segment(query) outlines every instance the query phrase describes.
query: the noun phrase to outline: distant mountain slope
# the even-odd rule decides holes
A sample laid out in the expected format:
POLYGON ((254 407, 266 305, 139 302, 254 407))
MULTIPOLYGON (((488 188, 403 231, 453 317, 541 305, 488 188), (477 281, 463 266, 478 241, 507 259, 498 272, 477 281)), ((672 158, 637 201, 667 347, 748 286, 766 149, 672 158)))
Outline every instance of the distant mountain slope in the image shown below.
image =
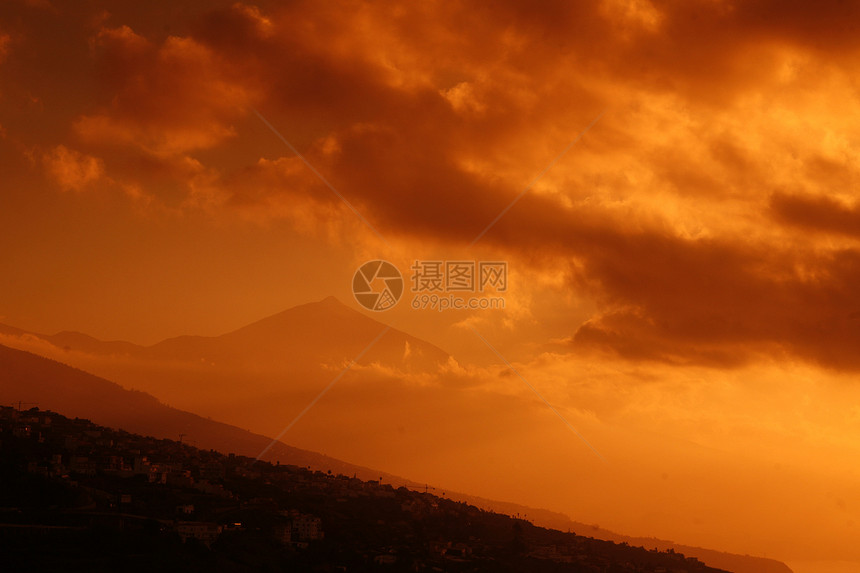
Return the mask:
MULTIPOLYGON (((164 405, 154 397, 144 392, 127 390, 112 382, 46 358, 0 345, 0 403, 11 405, 21 400, 68 416, 86 418, 98 424, 159 438, 176 439, 183 433, 185 440, 200 448, 213 449, 255 457, 272 442, 270 438, 164 405)), ((377 479, 381 477, 389 483, 404 484, 407 480, 308 451, 294 448, 279 442, 263 457, 268 460, 351 475, 355 474, 364 479, 377 479)))
POLYGON ((105 356, 136 355, 143 351, 145 347, 122 341, 102 341, 84 333, 72 331, 65 331, 51 335, 30 332, 10 325, 0 324, 0 334, 23 339, 31 339, 41 340, 49 343, 58 349, 67 352, 72 350, 105 356))
MULTIPOLYGON (((18 337, 33 337, 48 342, 60 350, 104 356, 122 356, 158 361, 204 363, 228 368, 243 367, 282 371, 317 371, 322 363, 340 363, 355 357, 384 330, 385 325, 352 309, 330 296, 320 301, 297 306, 219 336, 203 336, 185 335, 168 339, 147 347, 123 341, 102 341, 83 333, 67 331, 52 335, 29 332, 12 326, 0 324, 0 333, 18 337)), ((434 345, 396 329, 390 329, 363 357, 367 363, 376 362, 406 370, 429 370, 448 360, 448 354, 434 345)))
POLYGON ((103 342, 82 333, 67 332, 51 335, 29 333, 13 327, 0 328, 0 344, 46 356, 132 388, 146 392, 179 409, 190 411, 264 434, 275 435, 283 428, 283 424, 298 413, 299 404, 306 404, 358 355, 365 351, 358 366, 351 369, 350 379, 374 377, 378 371, 385 376, 396 376, 401 373, 436 374, 449 360, 448 354, 434 345, 386 325, 346 306, 332 296, 323 300, 298 306, 219 336, 179 336, 145 347, 125 342, 103 342))
POLYGON ((54 335, 42 337, 56 346, 65 350, 75 349, 81 351, 98 354, 119 355, 132 355, 143 350, 143 347, 124 341, 102 341, 86 334, 72 331, 64 331, 54 335))
MULTIPOLYGON (((276 367, 301 370, 317 369, 321 363, 329 363, 352 359, 383 331, 385 325, 346 306, 332 296, 321 301, 298 306, 217 337, 183 336, 166 340, 146 349, 141 353, 146 357, 163 360, 205 361, 217 364, 234 364, 276 367)), ((406 370, 429 369, 447 361, 449 355, 433 345, 396 329, 391 329, 367 352, 365 362, 377 361, 389 365, 396 365, 406 370)))
POLYGON ((8 325, 0 323, 0 334, 4 334, 14 336, 22 336, 27 334, 31 334, 24 330, 8 325))

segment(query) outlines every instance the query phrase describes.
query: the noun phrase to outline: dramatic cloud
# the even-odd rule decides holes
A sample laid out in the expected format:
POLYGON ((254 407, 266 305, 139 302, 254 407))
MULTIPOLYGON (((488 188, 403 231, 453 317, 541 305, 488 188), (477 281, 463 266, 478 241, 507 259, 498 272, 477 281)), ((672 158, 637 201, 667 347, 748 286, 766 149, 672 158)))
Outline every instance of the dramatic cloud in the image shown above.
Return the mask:
POLYGON ((846 318, 860 309, 850 287, 857 276, 856 213, 850 192, 860 172, 851 133, 860 127, 850 74, 860 43, 847 26, 854 8, 833 2, 812 9, 801 3, 646 2, 548 3, 527 11, 513 2, 473 10, 454 4, 430 4, 416 11, 369 4, 352 11, 300 3, 285 7, 235 4, 198 13, 174 34, 143 34, 116 15, 89 35, 100 101, 71 122, 77 143, 55 145, 45 164, 62 189, 80 188, 105 175, 127 193, 179 209, 265 221, 284 220, 306 233, 357 231, 353 213, 255 116, 254 107, 385 236, 458 248, 469 243, 603 111, 603 118, 482 238, 478 246, 515 259, 535 273, 567 276, 566 286, 588 295, 598 310, 586 323, 571 315, 571 349, 607 347, 628 358, 738 366, 762 353, 783 352, 834 368, 860 368, 854 348, 860 338, 860 322, 846 318), (835 243, 797 241, 800 228, 836 234, 835 243), (775 190, 803 187, 803 195, 775 190))
POLYGON ((856 205, 848 204, 829 196, 823 196, 811 197, 793 194, 777 193, 772 196, 771 206, 777 218, 787 223, 797 226, 803 230, 849 236, 854 238, 860 237, 860 208, 856 205))
POLYGON ((621 355, 731 365, 775 349, 836 367, 857 367, 850 348, 860 334, 846 316, 857 310, 849 288, 857 246, 846 242, 800 244, 791 236, 798 227, 856 238, 851 186, 857 181, 858 165, 850 134, 860 123, 852 107, 850 67, 860 44, 847 26, 854 7, 830 2, 813 10, 802 4, 695 2, 605 2, 582 5, 550 3, 526 11, 513 2, 469 10, 456 4, 430 4, 417 11, 366 5, 352 12, 300 3, 286 7, 234 4, 194 14, 174 33, 164 34, 117 14, 104 16, 89 37, 98 97, 70 126, 78 141, 56 144, 44 162, 62 188, 79 188, 107 175, 130 195, 150 197, 173 207, 300 223, 303 219, 354 229, 348 208, 250 111, 255 107, 384 235, 457 246, 467 244, 604 109, 605 115, 480 242, 528 265, 544 266, 548 257, 563 260, 569 288, 584 289, 600 307, 586 324, 571 324, 574 343, 615 348, 621 355), (827 101, 811 96, 817 90, 830 94, 827 101), (803 194, 773 190, 803 187, 803 194))
POLYGON ((249 88, 237 82, 208 49, 189 38, 169 37, 160 45, 154 45, 127 26, 112 29, 102 29, 95 38, 96 47, 103 53, 100 60, 102 82, 112 95, 110 105, 100 113, 82 116, 74 126, 83 141, 102 144, 134 146, 155 155, 172 155, 211 147, 236 134, 228 121, 239 116, 251 99, 249 88))

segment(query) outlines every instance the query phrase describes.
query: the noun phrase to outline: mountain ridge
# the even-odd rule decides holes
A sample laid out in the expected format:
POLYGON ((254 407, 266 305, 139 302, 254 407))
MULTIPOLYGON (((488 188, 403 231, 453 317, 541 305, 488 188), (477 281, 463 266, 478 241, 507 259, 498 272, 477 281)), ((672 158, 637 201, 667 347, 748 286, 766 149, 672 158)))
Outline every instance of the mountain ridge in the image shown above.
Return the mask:
POLYGON ((293 307, 216 336, 185 335, 166 339, 148 347, 118 342, 100 342, 86 335, 65 334, 39 335, 8 327, 0 343, 46 356, 131 388, 150 393, 180 409, 197 413, 266 435, 276 435, 283 427, 283 420, 292 418, 303 405, 311 401, 338 373, 349 369, 349 379, 400 379, 416 374, 434 376, 448 364, 450 356, 434 345, 394 328, 345 305, 332 296, 293 307), (361 356, 360 365, 352 365, 356 356, 361 356))
MULTIPOLYGON (((39 333, 0 323, 0 333, 18 337, 32 336, 49 343, 63 351, 77 351, 104 356, 127 356, 152 360, 205 361, 228 361, 246 363, 253 360, 258 364, 275 364, 297 358, 324 360, 339 359, 351 359, 364 349, 364 345, 375 339, 388 325, 349 307, 332 295, 320 300, 297 305, 221 334, 210 336, 187 334, 167 338, 150 345, 140 345, 122 340, 105 341, 79 331, 66 330, 53 334, 39 333), (318 349, 322 343, 337 350, 321 355, 318 349), (340 324, 345 326, 341 329, 336 328, 340 324)), ((448 361, 450 354, 435 345, 398 329, 390 328, 384 339, 368 350, 368 361, 399 363, 409 369, 427 369, 448 361), (403 359, 407 342, 410 350, 410 361, 403 359)))

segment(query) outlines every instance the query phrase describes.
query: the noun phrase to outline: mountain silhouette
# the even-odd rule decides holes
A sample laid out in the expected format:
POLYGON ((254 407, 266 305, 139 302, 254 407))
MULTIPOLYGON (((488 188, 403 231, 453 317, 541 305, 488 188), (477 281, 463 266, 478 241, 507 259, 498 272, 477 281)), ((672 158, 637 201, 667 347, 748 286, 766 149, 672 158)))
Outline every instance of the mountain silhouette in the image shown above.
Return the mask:
MULTIPOLYGON (((331 296, 318 302, 300 305, 217 337, 182 336, 165 340, 140 352, 143 356, 165 360, 206 361, 219 364, 311 370, 318 368, 320 363, 334 363, 352 359, 360 353, 385 329, 385 325, 350 308, 331 296)), ((363 359, 365 363, 377 362, 407 370, 432 369, 448 360, 448 354, 429 343, 392 328, 369 349, 363 359)))
POLYGON ((150 393, 170 405, 264 433, 276 434, 297 412, 290 404, 307 404, 336 376, 360 356, 360 364, 350 367, 350 377, 360 376, 361 368, 378 368, 388 376, 411 373, 434 373, 449 360, 449 355, 434 345, 384 324, 348 307, 332 296, 321 301, 300 305, 219 336, 181 336, 164 340, 149 347, 120 341, 101 341, 82 333, 66 332, 49 335, 28 332, 0 324, 1 343, 23 350, 32 351, 135 389, 150 393))
POLYGON ((30 332, 8 325, 0 324, 0 334, 3 334, 23 339, 36 339, 48 342, 56 348, 67 352, 73 350, 106 356, 117 355, 132 355, 137 354, 144 350, 144 347, 123 341, 103 341, 84 333, 73 331, 63 331, 53 335, 48 335, 30 332))
MULTIPOLYGON (((323 300, 294 307, 219 336, 202 336, 186 335, 170 338, 150 346, 143 346, 123 341, 102 341, 81 332, 66 331, 51 335, 30 332, 0 323, 0 333, 18 337, 32 337, 49 343, 59 350, 81 352, 102 356, 115 356, 196 363, 201 361, 229 366, 246 366, 296 370, 315 370, 324 362, 340 362, 353 359, 383 332, 386 325, 346 306, 332 295, 323 300)), ((366 351, 363 360, 368 363, 377 362, 409 371, 432 369, 448 360, 448 354, 434 345, 396 329, 392 328, 366 351)))

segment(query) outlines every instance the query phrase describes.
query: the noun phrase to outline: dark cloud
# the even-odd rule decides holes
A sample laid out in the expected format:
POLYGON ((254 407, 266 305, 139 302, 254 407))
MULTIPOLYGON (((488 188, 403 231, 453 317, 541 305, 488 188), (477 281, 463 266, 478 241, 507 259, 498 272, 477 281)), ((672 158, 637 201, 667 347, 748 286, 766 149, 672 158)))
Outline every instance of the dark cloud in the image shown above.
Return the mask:
POLYGON ((600 280, 600 291, 612 311, 579 327, 574 341, 613 348, 624 355, 680 362, 700 362, 730 366, 742 364, 764 353, 774 356, 795 355, 825 366, 857 370, 860 365, 855 349, 860 342, 860 326, 849 317, 860 305, 854 284, 860 277, 860 252, 850 249, 816 259, 809 256, 800 263, 783 253, 774 253, 727 244, 699 244, 657 237, 637 236, 617 250, 586 265, 590 280, 600 280))
POLYGON ((855 205, 849 205, 827 196, 813 196, 783 193, 774 193, 771 198, 770 206, 777 219, 807 231, 845 235, 855 237, 860 237, 860 208, 855 205))
POLYGON ((775 135, 765 95, 790 108, 787 91, 804 95, 811 78, 780 79, 788 53, 837 68, 855 57, 860 35, 853 34, 855 4, 835 2, 644 2, 544 3, 431 4, 419 6, 224 3, 214 7, 191 3, 176 11, 161 3, 142 20, 128 7, 88 22, 94 68, 83 76, 99 97, 79 108, 71 127, 80 157, 97 157, 107 177, 122 187, 141 189, 175 205, 218 205, 231 210, 259 209, 277 217, 286 211, 331 213, 341 202, 250 114, 254 106, 385 235, 466 245, 605 107, 611 110, 544 181, 550 189, 533 189, 481 241, 544 270, 567 272, 569 287, 590 294, 601 313, 583 325, 571 324, 576 344, 612 348, 629 357, 736 365, 762 352, 784 352, 834 367, 859 368, 857 322, 845 318, 860 307, 852 290, 858 277, 857 248, 841 244, 822 250, 781 244, 788 228, 857 237, 860 220, 856 207, 830 199, 819 189, 804 195, 772 194, 775 156, 799 153, 803 176, 817 182, 855 182, 854 166, 814 147, 796 149, 775 135), (683 232, 667 213, 680 204, 703 230, 700 237, 683 232), (754 235, 731 218, 739 215, 776 228, 754 235), (747 141, 745 126, 755 120, 759 131, 747 141))
POLYGON ((813 4, 799 0, 757 0, 750 2, 731 3, 740 28, 777 41, 786 41, 825 52, 856 50, 860 44, 857 21, 860 21, 860 6, 855 2, 832 0, 813 4))

